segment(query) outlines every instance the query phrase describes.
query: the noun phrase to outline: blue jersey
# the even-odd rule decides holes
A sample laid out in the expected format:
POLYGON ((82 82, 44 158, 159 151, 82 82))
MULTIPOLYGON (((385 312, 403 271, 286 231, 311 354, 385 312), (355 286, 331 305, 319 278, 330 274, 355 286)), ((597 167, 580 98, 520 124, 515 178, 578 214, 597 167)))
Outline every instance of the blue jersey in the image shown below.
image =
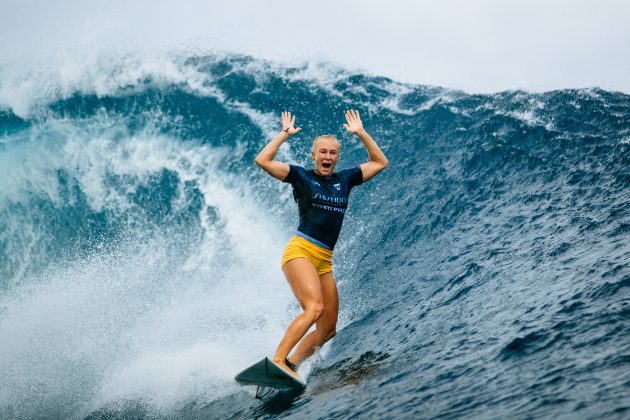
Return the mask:
POLYGON ((290 172, 284 180, 293 186, 293 196, 299 207, 299 220, 298 235, 302 236, 314 243, 332 251, 338 238, 348 203, 348 199, 350 192, 353 187, 362 183, 362 172, 359 166, 350 169, 346 169, 327 177, 316 174, 314 170, 307 170, 299 166, 290 165, 290 172))

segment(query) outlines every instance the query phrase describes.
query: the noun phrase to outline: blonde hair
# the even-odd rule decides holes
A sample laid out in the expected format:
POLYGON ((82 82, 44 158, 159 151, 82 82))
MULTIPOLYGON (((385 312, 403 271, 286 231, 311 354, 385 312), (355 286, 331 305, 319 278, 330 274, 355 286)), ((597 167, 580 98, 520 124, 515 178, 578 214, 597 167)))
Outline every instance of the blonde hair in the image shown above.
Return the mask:
POLYGON ((338 150, 340 150, 341 145, 337 138, 333 135, 328 134, 326 135, 322 135, 315 138, 313 142, 312 149, 313 152, 316 151, 317 145, 320 140, 332 140, 337 143, 338 150))

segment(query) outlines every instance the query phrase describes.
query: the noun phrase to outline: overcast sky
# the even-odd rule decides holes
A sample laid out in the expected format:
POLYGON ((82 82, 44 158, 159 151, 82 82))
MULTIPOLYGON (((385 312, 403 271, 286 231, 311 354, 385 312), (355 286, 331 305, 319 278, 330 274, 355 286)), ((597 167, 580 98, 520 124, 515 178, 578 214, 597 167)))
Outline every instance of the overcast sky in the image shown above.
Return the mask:
POLYGON ((232 51, 290 64, 312 59, 327 60, 351 69, 361 69, 401 81, 457 88, 470 92, 490 92, 516 88, 539 91, 562 88, 596 86, 630 93, 630 1, 616 0, 417 0, 319 0, 315 1, 283 0, 176 1, 144 0, 74 0, 54 1, 0 0, 0 63, 63 50, 119 50, 138 49, 151 51, 185 47, 205 51, 232 51))

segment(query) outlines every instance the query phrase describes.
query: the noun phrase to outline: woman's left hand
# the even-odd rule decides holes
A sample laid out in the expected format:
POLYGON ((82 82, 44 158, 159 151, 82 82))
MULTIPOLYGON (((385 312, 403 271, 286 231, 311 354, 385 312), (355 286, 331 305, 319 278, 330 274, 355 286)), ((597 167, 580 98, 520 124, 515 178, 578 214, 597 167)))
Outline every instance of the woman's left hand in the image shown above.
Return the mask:
POLYGON ((359 131, 363 129, 362 121, 361 121, 359 113, 357 110, 350 110, 346 112, 345 117, 347 122, 344 126, 350 133, 355 134, 359 131))

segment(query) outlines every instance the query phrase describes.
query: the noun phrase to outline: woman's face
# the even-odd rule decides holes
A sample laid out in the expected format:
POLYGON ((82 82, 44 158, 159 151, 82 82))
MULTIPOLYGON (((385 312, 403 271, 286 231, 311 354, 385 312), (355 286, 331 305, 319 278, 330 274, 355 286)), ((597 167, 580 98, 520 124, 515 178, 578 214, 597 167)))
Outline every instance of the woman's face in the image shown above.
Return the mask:
POLYGON ((315 172, 323 176, 330 176, 333 172, 335 166, 336 166, 339 156, 339 147, 337 141, 330 139, 322 139, 317 142, 316 146, 312 152, 312 156, 315 166, 315 172))

